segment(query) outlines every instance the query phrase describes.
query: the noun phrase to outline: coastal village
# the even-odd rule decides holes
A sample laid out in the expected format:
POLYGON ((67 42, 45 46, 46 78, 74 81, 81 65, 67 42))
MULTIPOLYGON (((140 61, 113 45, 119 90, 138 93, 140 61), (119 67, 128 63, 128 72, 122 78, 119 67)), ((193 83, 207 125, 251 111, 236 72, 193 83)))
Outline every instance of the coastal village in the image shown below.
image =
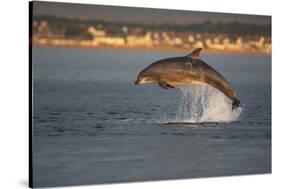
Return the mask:
POLYGON ((87 26, 83 26, 83 33, 76 32, 69 32, 66 28, 62 27, 58 29, 50 27, 48 21, 33 21, 32 25, 33 29, 32 42, 35 45, 50 46, 76 47, 93 48, 101 47, 124 48, 131 48, 165 50, 172 50, 170 49, 179 50, 186 49, 203 48, 208 51, 225 53, 258 54, 271 54, 272 45, 271 44, 271 36, 255 35, 231 35, 224 33, 217 32, 217 33, 182 32, 172 31, 146 29, 137 26, 133 27, 129 27, 125 25, 120 26, 116 26, 118 32, 113 33, 109 31, 101 24, 87 26))

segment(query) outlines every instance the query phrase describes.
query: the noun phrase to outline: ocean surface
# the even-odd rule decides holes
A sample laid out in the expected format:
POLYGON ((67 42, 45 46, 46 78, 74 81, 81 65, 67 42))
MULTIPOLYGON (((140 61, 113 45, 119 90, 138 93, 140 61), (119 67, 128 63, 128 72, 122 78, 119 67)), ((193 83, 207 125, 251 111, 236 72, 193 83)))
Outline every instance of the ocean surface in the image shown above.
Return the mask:
POLYGON ((135 86, 134 82, 139 72, 154 61, 167 57, 180 56, 185 54, 170 52, 156 52, 127 50, 33 47, 33 70, 33 173, 34 187, 44 187, 128 182, 238 175, 271 173, 271 57, 263 56, 214 55, 202 52, 201 57, 204 61, 220 72, 232 85, 244 106, 242 110, 231 112, 231 103, 224 95, 215 89, 198 87, 164 90, 157 85, 149 85, 135 86))

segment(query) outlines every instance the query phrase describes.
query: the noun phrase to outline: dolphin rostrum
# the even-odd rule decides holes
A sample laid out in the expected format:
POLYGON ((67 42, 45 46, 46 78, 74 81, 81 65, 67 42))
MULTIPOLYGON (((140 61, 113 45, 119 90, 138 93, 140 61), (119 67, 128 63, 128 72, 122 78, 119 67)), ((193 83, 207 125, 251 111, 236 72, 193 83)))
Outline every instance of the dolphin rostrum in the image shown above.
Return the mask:
POLYGON ((226 96, 232 101, 232 110, 242 106, 241 102, 238 99, 235 92, 226 79, 219 73, 213 68, 207 64, 199 58, 199 54, 202 49, 198 48, 188 55, 180 57, 168 58, 157 61, 153 63, 146 68, 140 72, 135 83, 137 85, 141 84, 158 83, 160 87, 164 89, 175 88, 175 86, 180 86, 201 85, 208 84, 222 92, 226 96))

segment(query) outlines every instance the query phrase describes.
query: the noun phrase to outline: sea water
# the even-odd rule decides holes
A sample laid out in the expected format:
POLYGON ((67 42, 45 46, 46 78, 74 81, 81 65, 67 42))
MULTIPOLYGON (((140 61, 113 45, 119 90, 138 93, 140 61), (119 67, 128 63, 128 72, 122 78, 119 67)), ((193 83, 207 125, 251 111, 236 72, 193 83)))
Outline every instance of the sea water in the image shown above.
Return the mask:
POLYGON ((221 73, 231 84, 244 106, 243 109, 231 111, 231 101, 218 91, 209 87, 193 87, 164 90, 157 85, 135 86, 134 82, 139 72, 154 61, 168 57, 184 55, 180 53, 157 52, 126 50, 34 47, 32 64, 33 70, 33 162, 34 186, 56 186, 156 180, 186 178, 271 173, 271 57, 265 56, 213 55, 202 52, 202 59, 221 73))

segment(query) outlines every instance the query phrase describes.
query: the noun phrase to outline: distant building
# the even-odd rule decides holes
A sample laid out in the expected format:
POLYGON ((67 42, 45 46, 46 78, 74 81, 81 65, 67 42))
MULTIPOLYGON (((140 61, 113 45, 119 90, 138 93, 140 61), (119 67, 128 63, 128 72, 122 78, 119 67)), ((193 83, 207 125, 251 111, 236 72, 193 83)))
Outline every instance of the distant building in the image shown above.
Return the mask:
POLYGON ((242 45, 243 44, 243 40, 242 37, 238 37, 236 41, 237 44, 242 45))
POLYGON ((187 35, 189 36, 187 38, 188 42, 193 43, 195 42, 195 38, 191 35, 187 35))
POLYGON ((93 46, 103 45, 114 46, 120 46, 125 44, 125 42, 124 38, 120 37, 109 37, 103 36, 105 37, 98 37, 94 38, 94 39, 92 43, 93 46))
POLYGON ((127 38, 127 42, 129 46, 151 46, 149 47, 153 46, 153 42, 151 32, 147 32, 144 36, 139 36, 129 35, 127 38))
POLYGON ((204 46, 203 42, 201 41, 196 41, 193 46, 195 48, 203 48, 204 46))
POLYGON ((106 36, 106 32, 103 30, 97 29, 93 26, 92 26, 88 28, 88 32, 93 35, 93 38, 98 37, 102 37, 106 36))
POLYGON ((37 36, 40 37, 49 37, 48 34, 49 36, 49 31, 48 22, 46 21, 41 21, 39 25, 38 26, 38 32, 37 36))
POLYGON ((224 45, 228 45, 230 43, 230 39, 227 37, 223 39, 223 43, 224 45))
POLYGON ((183 44, 183 42, 181 38, 179 37, 175 37, 174 40, 174 45, 179 46, 183 44))

